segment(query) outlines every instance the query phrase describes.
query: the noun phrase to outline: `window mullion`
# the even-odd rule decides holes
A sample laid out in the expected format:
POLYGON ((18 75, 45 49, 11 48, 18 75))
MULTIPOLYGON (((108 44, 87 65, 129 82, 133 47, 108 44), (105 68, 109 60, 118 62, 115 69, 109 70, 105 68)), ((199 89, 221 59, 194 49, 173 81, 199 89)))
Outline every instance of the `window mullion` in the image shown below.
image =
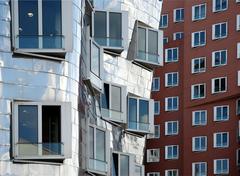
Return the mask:
POLYGON ((139 130, 140 123, 139 125, 140 122, 139 115, 139 99, 137 99, 137 129, 139 130))
POLYGON ((148 33, 149 29, 144 30, 146 31, 146 61, 148 61, 149 60, 148 55, 149 54, 148 47, 148 35, 149 31, 148 33))
POLYGON ((106 25, 107 33, 107 46, 110 46, 110 41, 109 28, 109 11, 107 11, 106 16, 106 23, 107 27, 106 25))
POLYGON ((43 16, 42 12, 43 8, 42 10, 42 2, 43 4, 42 0, 39 0, 38 3, 38 36, 37 36, 39 40, 39 48, 42 48, 43 46, 43 29, 42 31, 43 27, 43 19, 42 14, 43 16))
POLYGON ((38 153, 41 157, 42 155, 43 146, 42 139, 42 105, 40 104, 38 104, 38 145, 37 143, 38 149, 38 153))

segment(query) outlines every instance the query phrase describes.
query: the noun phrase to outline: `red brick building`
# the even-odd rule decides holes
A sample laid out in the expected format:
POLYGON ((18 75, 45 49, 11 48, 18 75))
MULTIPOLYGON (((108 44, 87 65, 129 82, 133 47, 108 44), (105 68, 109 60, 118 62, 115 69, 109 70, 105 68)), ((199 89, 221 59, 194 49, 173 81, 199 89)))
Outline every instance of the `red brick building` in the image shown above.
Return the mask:
POLYGON ((164 30, 164 38, 165 59, 164 68, 156 69, 153 81, 152 97, 155 101, 155 134, 148 138, 147 145, 145 171, 147 176, 188 176, 223 175, 240 176, 240 155, 238 151, 240 146, 239 135, 240 99, 240 29, 240 0, 163 0, 160 28, 164 30))

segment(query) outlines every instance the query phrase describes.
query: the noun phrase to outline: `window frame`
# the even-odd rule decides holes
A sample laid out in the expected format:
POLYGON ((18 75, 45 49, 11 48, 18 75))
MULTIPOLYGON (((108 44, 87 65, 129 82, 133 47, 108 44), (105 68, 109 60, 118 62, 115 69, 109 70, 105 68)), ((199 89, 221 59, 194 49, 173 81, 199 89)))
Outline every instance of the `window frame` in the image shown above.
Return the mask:
POLYGON ((240 115, 240 99, 239 97, 236 101, 236 115, 240 115), (239 105, 238 106, 238 104, 239 104, 239 105))
POLYGON ((184 22, 184 8, 177 8, 173 10, 173 22, 176 23, 184 22), (177 11, 180 11, 180 18, 179 16, 180 20, 177 20, 177 11), (183 13, 182 15, 182 11, 183 9, 183 13))
POLYGON ((237 14, 236 17, 236 31, 240 31, 240 14, 237 14))
POLYGON ((168 37, 163 37, 163 45, 167 44, 168 42, 168 37), (167 42, 164 42, 165 41, 167 42))
POLYGON ((227 65, 228 59, 228 52, 226 48, 225 50, 221 50, 213 51, 212 54, 212 67, 218 67, 222 66, 227 65), (226 56, 225 60, 226 58, 226 63, 222 64, 220 63, 219 65, 216 65, 215 62, 216 59, 215 54, 218 53, 220 54, 220 62, 221 62, 222 52, 226 52, 226 56))
MULTIPOLYGON (((206 3, 201 3, 203 4, 199 4, 192 6, 192 21, 198 21, 206 19, 207 13, 207 7, 206 3), (205 6, 205 13, 204 17, 203 17, 196 19, 195 16, 196 9, 194 8, 198 7, 201 8, 201 6, 205 6)), ((200 12, 201 14, 201 11, 200 12)))
POLYGON ((160 115, 160 101, 154 101, 154 115, 160 115), (156 103, 158 107, 158 111, 156 113, 155 110, 155 105, 156 103))
POLYGON ((224 93, 227 92, 228 88, 227 89, 228 84, 227 81, 227 77, 216 77, 218 78, 213 78, 211 79, 212 87, 212 92, 211 90, 212 94, 224 93), (224 79, 225 79, 225 90, 221 90, 221 80, 224 79), (219 91, 215 91, 215 81, 218 80, 219 80, 219 91))
POLYGON ((179 176, 179 170, 177 169, 167 169, 169 170, 165 170, 165 176, 169 176, 169 172, 176 172, 176 176, 179 176))
POLYGON ((220 105, 218 106, 214 106, 213 109, 214 121, 228 121, 230 117, 229 105, 220 105), (217 119, 217 109, 220 108, 221 108, 221 115, 223 115, 223 108, 227 107, 225 108, 227 108, 227 116, 228 114, 227 119, 223 119, 221 116, 221 119, 217 119))
MULTIPOLYGON (((204 164, 205 166, 206 171, 205 169, 205 175, 201 175, 203 176, 207 176, 207 162, 195 162, 193 163, 192 164, 192 176, 196 176, 196 172, 195 169, 196 165, 199 165, 204 164)), ((201 169, 201 165, 200 167, 200 171, 203 171, 201 169)))
POLYGON ((206 126, 207 124, 207 110, 195 110, 197 111, 192 111, 192 126, 206 126), (197 124, 195 123, 196 119, 195 121, 196 115, 195 113, 200 113, 200 118, 201 120, 203 118, 201 114, 203 112, 205 112, 206 117, 205 115, 206 120, 205 118, 205 123, 202 124, 200 119, 200 122, 201 123, 197 124))
POLYGON ((166 145, 165 148, 165 160, 175 160, 179 159, 179 145, 166 145), (172 148, 172 155, 171 153, 172 157, 169 157, 168 154, 168 148, 172 148), (173 154, 174 153, 173 150, 176 146, 177 152, 177 156, 174 157, 173 154))
POLYGON ((199 83, 197 84, 191 85, 191 100, 195 100, 202 99, 206 98, 206 83, 199 83), (204 96, 200 97, 202 96, 194 97, 194 89, 197 85, 199 87, 198 90, 199 88, 198 93, 199 94, 201 95, 200 91, 201 93, 200 89, 201 91, 200 86, 203 86, 204 90, 204 96))
POLYGON ((166 121, 165 124, 165 136, 174 136, 179 134, 179 121, 175 120, 176 121, 166 121), (168 125, 170 122, 173 130, 173 123, 176 123, 177 127, 175 134, 173 131, 171 133, 167 132, 170 131, 168 129, 168 125))
POLYGON ((148 171, 147 176, 160 176, 160 172, 149 172, 148 171))
POLYGON ((179 72, 167 72, 169 73, 165 73, 165 87, 174 87, 179 86, 179 72), (176 74, 177 76, 177 83, 175 84, 171 83, 173 84, 168 84, 168 77, 170 74, 173 81, 173 75, 176 74))
POLYGON ((172 112, 180 110, 179 109, 179 97, 177 96, 174 96, 170 97, 165 97, 165 111, 172 112), (171 99, 172 99, 172 102, 174 98, 175 99, 176 97, 177 103, 177 108, 175 109, 172 108, 171 110, 168 106, 168 100, 171 99))
POLYGON ((152 163, 161 161, 160 160, 160 148, 153 148, 151 149, 147 149, 147 163, 152 163), (159 156, 150 156, 151 152, 151 151, 158 152, 155 154, 159 156))
POLYGON ((163 28, 167 28, 168 26, 168 14, 162 14, 160 17, 159 27, 160 29, 163 28), (167 24, 163 26, 162 24, 161 26, 161 19, 164 17, 162 16, 167 16, 166 19, 167 19, 166 23, 167 24))
POLYGON ((156 125, 154 125, 154 133, 153 134, 149 134, 147 135, 147 139, 159 139, 161 134, 160 133, 160 124, 156 125), (156 135, 156 128, 157 126, 158 135, 156 135))
POLYGON ((173 39, 174 41, 178 40, 182 40, 184 37, 184 32, 177 32, 173 33, 173 39), (177 35, 180 35, 181 37, 177 39, 177 35))
POLYGON ((206 57, 196 57, 198 58, 193 58, 191 62, 191 73, 193 74, 202 73, 206 72, 206 57), (196 61, 197 61, 198 59, 199 63, 201 62, 199 61, 203 59, 204 61, 204 68, 202 69, 200 68, 200 63, 199 65, 198 71, 195 71, 194 68, 195 64, 194 66, 195 62, 196 61))
MULTIPOLYGON (((125 155, 123 156, 128 156, 129 166, 128 165, 129 176, 130 176, 130 175, 133 171, 135 174, 135 170, 134 171, 132 167, 133 165, 135 166, 137 165, 138 166, 142 168, 144 167, 141 167, 143 165, 138 165, 134 163, 133 159, 134 159, 132 154, 128 153, 126 153, 118 151, 112 151, 111 154, 112 157, 114 153, 115 154, 118 155, 118 170, 119 168, 118 173, 122 174, 121 173, 120 167, 121 168, 120 156, 125 155)), ((133 168, 135 169, 135 167, 133 168)))
POLYGON ((219 22, 221 23, 212 24, 212 40, 218 40, 223 39, 228 37, 228 22, 219 22), (222 24, 226 24, 226 36, 222 36, 222 33, 221 35, 222 31, 222 26, 221 25, 224 25, 222 24), (217 37, 215 36, 216 32, 216 26, 217 26, 220 25, 220 33, 221 36, 217 37))
POLYGON ((195 136, 193 137, 192 138, 192 151, 195 152, 202 152, 207 151, 207 136, 195 136), (200 146, 200 149, 197 149, 196 146, 196 142, 195 144, 196 141, 194 140, 199 139, 200 141, 199 146, 200 144, 199 148, 200 146), (202 145, 201 141, 202 142, 201 140, 203 137, 205 141, 205 145, 203 149, 202 147, 201 149, 202 145))
POLYGON ((220 174, 229 174, 229 159, 227 158, 223 159, 214 159, 214 164, 213 162, 214 166, 214 174, 217 174, 215 175, 220 174), (220 172, 222 171, 218 172, 217 169, 217 162, 220 161, 221 161, 221 167, 223 167, 223 163, 222 163, 225 159, 227 162, 227 172, 220 172))
POLYGON ((230 140, 229 139, 230 135, 229 137, 229 132, 217 132, 213 134, 213 148, 229 148, 229 142, 230 140), (222 139, 223 141, 223 134, 227 134, 227 145, 225 145, 227 146, 223 145, 222 141, 223 143, 222 139), (221 135, 221 142, 220 146, 217 145, 217 135, 221 135))
POLYGON ((238 42, 237 45, 237 59, 240 59, 240 42, 238 42))
POLYGON ((151 91, 154 92, 160 91, 160 77, 153 77, 152 80, 152 87, 151 91), (157 81, 159 86, 156 88, 155 79, 157 81))
MULTIPOLYGON (((220 12, 224 11, 228 9, 228 0, 226 0, 226 2, 227 4, 225 9, 222 9, 222 6, 221 9, 217 10, 216 9, 216 0, 213 0, 212 3, 212 12, 216 12, 214 13, 219 12, 220 12)), ((222 1, 224 0, 220 0, 221 2, 221 7, 222 5, 222 1)))
POLYGON ((207 38, 206 34, 207 36, 206 30, 202 30, 200 31, 196 31, 191 33, 191 44, 192 48, 197 48, 198 47, 205 46, 207 42, 206 40, 207 38), (204 32, 204 43, 202 44, 200 44, 201 39, 199 36, 199 44, 197 45, 194 44, 195 38, 195 34, 198 33, 199 33, 199 35, 200 37, 202 32, 204 32))
POLYGON ((166 48, 165 51, 165 63, 178 62, 179 60, 179 48, 178 47, 175 47, 171 48, 166 48), (173 55, 173 50, 177 49, 175 50, 177 50, 177 56, 176 60, 174 60, 173 55), (171 60, 169 60, 168 55, 168 51, 171 50, 172 50, 172 56, 171 60))

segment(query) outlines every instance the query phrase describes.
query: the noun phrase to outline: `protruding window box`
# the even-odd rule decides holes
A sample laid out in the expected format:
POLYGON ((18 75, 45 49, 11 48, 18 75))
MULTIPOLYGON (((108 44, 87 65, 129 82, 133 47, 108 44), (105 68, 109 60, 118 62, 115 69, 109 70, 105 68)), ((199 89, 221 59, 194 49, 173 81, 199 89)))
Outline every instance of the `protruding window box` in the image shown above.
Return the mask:
POLYGON ((154 133, 154 101, 151 99, 146 99, 129 96, 128 99, 128 119, 127 130, 133 132, 140 133, 138 134, 143 134, 154 133))
POLYGON ((66 102, 67 103, 31 102, 21 102, 15 101, 13 104, 13 126, 12 130, 13 148, 13 155, 14 159, 29 160, 62 160, 67 158, 71 158, 71 153, 72 149, 71 144, 71 134, 72 136, 71 127, 71 116, 69 116, 69 112, 71 112, 71 104, 66 102))
POLYGON ((108 120, 109 120, 120 123, 126 123, 126 106, 127 90, 125 86, 121 86, 116 84, 112 84, 104 83, 103 90, 103 92, 101 96, 101 111, 102 117, 108 120))

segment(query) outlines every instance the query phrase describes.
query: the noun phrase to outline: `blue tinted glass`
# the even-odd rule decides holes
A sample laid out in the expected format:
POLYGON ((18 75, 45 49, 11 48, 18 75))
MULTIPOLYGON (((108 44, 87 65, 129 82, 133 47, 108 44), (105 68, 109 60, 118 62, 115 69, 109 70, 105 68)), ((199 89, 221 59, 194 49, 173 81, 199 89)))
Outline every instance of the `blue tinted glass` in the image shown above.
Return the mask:
POLYGON ((224 119, 228 118, 228 108, 227 107, 223 107, 223 118, 226 118, 224 119))
POLYGON ((146 100, 139 100, 139 123, 140 121, 139 128, 142 130, 148 130, 149 118, 149 102, 146 100))
POLYGON ((172 61, 172 54, 173 56, 172 51, 170 48, 167 53, 167 55, 168 61, 172 61))
POLYGON ((173 133, 177 133, 177 122, 173 122, 172 127, 172 129, 173 133))
POLYGON ((222 135, 222 139, 223 145, 227 145, 228 138, 227 133, 225 133, 222 135))
POLYGON ((227 59, 226 52, 227 51, 222 51, 221 54, 221 64, 225 64, 226 62, 226 57, 227 59))
POLYGON ((201 18, 205 18, 206 15, 205 10, 205 5, 202 5, 201 8, 201 18))
POLYGON ((194 36, 194 45, 197 46, 199 45, 200 38, 199 33, 195 33, 194 36))
POLYGON ((222 139, 221 134, 217 134, 216 137, 216 142, 217 146, 221 146, 222 139))
POLYGON ((215 28, 215 37, 220 37, 220 25, 216 25, 215 28))
POLYGON ((132 98, 129 98, 128 102, 129 104, 128 116, 129 120, 129 128, 133 129, 137 129, 137 100, 132 98))
POLYGON ((201 32, 200 35, 200 44, 205 44, 205 32, 201 32))
POLYGON ((222 0, 222 9, 226 9, 227 7, 227 0, 222 0))
POLYGON ((223 169, 222 167, 224 173, 225 172, 228 170, 228 164, 227 160, 223 160, 222 163, 223 161, 223 169))
POLYGON ((195 6, 195 10, 194 13, 195 11, 194 17, 195 19, 199 19, 200 13, 199 6, 197 6, 196 8, 195 6))
POLYGON ((173 50, 173 60, 175 60, 176 61, 178 57, 178 53, 176 48, 174 49, 173 50))
POLYGON ((220 52, 216 52, 215 55, 215 65, 219 65, 220 63, 220 52))
POLYGON ((220 10, 221 8, 221 1, 223 0, 215 0, 216 6, 216 10, 220 10))
POLYGON ((104 12, 96 11, 94 14, 94 37, 96 42, 100 45, 106 46, 107 42, 107 38, 106 40, 107 34, 107 29, 106 24, 107 26, 106 12, 104 12))
POLYGON ((173 98, 173 108, 176 109, 177 109, 177 98, 173 98))
POLYGON ((221 25, 221 36, 226 36, 227 31, 227 27, 225 22, 224 24, 221 25))
POLYGON ((122 45, 122 18, 121 13, 116 13, 110 12, 109 15, 109 28, 110 46, 119 47, 123 46, 122 45))
POLYGON ((174 146, 173 149, 173 157, 177 157, 177 146, 174 146))
POLYGON ((221 167, 222 169, 221 164, 221 160, 217 160, 216 164, 217 166, 217 170, 218 172, 221 171, 221 167))

